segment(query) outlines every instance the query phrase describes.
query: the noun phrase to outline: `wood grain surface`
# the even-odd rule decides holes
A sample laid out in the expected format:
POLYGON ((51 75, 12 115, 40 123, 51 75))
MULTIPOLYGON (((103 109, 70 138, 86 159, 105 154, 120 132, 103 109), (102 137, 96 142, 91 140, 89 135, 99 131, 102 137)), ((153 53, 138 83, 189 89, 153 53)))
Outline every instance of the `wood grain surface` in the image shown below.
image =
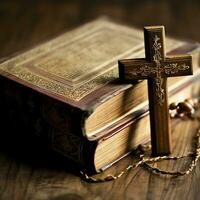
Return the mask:
MULTIPOLYGON (((200 191, 200 172, 199 163, 192 174, 186 177, 172 178, 165 176, 160 176, 150 173, 147 169, 139 168, 126 174, 121 178, 113 182, 94 184, 84 182, 80 178, 76 168, 69 162, 56 157, 43 150, 42 144, 36 145, 26 132, 23 136, 19 133, 10 133, 6 130, 1 129, 0 134, 0 199, 5 200, 10 200, 14 199, 19 200, 27 199, 42 200, 60 200, 65 199, 76 200, 129 199, 199 199, 200 191), (31 140, 31 145, 26 141, 31 140)), ((188 37, 195 40, 200 40, 199 30, 200 25, 199 17, 198 19, 200 6, 197 1, 181 1, 181 4, 169 1, 163 1, 156 3, 158 1, 146 1, 142 4, 135 1, 108 1, 95 1, 94 5, 87 1, 59 1, 59 4, 54 1, 1 1, 0 6, 0 38, 1 48, 0 55, 1 59, 12 54, 30 47, 54 37, 60 33, 91 19, 99 15, 106 14, 119 21, 140 27, 151 23, 167 25, 168 32, 175 36, 188 37), (161 16, 157 17, 158 10, 161 16)), ((194 150, 194 138, 195 132, 199 124, 189 120, 178 124, 172 132, 172 137, 173 143, 172 147, 174 155, 181 155, 194 150)), ((179 161, 166 161, 154 165, 169 170, 186 169, 191 160, 189 159, 184 159, 179 161)), ((118 172, 134 161, 134 156, 130 155, 101 175, 118 172)), ((2 123, 3 116, 0 115, 0 119, 2 123)))

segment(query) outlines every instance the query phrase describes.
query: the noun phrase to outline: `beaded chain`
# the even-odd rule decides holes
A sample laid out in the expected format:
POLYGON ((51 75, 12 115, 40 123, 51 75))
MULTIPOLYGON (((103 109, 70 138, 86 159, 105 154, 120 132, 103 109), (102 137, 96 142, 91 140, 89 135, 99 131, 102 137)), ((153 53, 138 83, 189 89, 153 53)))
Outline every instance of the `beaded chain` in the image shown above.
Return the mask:
MULTIPOLYGON (((140 159, 136 164, 132 164, 128 166, 122 171, 114 175, 110 174, 103 178, 96 178, 92 176, 88 176, 85 172, 81 171, 80 172, 82 179, 88 182, 99 183, 97 182, 102 182, 113 181, 121 177, 126 173, 131 170, 135 169, 141 166, 148 168, 152 173, 157 173, 155 174, 174 176, 180 176, 189 175, 194 169, 195 168, 200 157, 200 128, 198 128, 196 135, 196 148, 194 153, 189 153, 185 155, 181 156, 162 156, 145 158, 144 154, 145 152, 150 150, 151 149, 151 145, 141 145, 137 148, 140 152, 140 159), (155 167, 154 168, 151 164, 161 161, 166 160, 176 160, 181 159, 188 157, 193 157, 193 159, 190 164, 187 170, 183 171, 165 171, 159 168, 155 167)), ((200 122, 200 118, 196 117, 194 117, 195 111, 200 108, 200 99, 186 99, 182 102, 178 103, 172 103, 169 105, 170 115, 171 118, 182 118, 187 117, 191 119, 196 119, 200 122)))

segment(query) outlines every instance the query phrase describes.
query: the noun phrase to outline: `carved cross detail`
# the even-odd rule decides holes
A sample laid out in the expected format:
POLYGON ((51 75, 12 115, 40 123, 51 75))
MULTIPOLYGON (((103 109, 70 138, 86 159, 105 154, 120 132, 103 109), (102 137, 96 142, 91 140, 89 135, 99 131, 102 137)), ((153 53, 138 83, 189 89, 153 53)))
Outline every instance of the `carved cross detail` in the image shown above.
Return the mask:
POLYGON ((146 58, 138 59, 125 59, 119 61, 119 76, 122 81, 127 81, 144 79, 148 79, 148 86, 149 106, 151 126, 151 132, 152 154, 153 156, 164 155, 171 153, 171 141, 169 121, 168 101, 167 92, 167 77, 180 76, 188 75, 192 75, 192 57, 189 55, 184 55, 165 57, 165 34, 163 26, 154 26, 150 27, 144 27, 145 52, 146 58))

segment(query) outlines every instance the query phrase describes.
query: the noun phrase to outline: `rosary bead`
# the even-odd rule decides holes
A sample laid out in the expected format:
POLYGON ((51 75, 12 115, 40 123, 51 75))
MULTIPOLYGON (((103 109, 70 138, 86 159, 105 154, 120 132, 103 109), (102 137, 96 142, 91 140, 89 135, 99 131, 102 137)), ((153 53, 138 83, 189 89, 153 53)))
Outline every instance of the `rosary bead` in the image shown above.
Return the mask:
POLYGON ((177 110, 177 114, 173 117, 183 118, 185 115, 183 111, 183 109, 182 111, 179 107, 177 110))
POLYGON ((144 143, 143 145, 139 145, 139 150, 142 152, 146 152, 150 150, 151 150, 151 145, 149 144, 145 145, 144 143))
POLYGON ((178 106, 177 103, 174 102, 170 104, 169 107, 170 110, 175 110, 177 107, 178 106))
POLYGON ((177 111, 178 114, 180 114, 184 112, 183 108, 181 107, 183 106, 179 106, 176 111, 177 111))
POLYGON ((195 101, 193 99, 189 98, 187 98, 187 100, 186 98, 184 102, 188 103, 192 106, 196 105, 195 104, 195 101))
POLYGON ((194 111, 194 110, 193 106, 189 103, 185 101, 186 102, 182 102, 178 104, 178 108, 180 109, 177 109, 177 112, 180 113, 182 112, 187 113, 191 113, 191 115, 194 111))

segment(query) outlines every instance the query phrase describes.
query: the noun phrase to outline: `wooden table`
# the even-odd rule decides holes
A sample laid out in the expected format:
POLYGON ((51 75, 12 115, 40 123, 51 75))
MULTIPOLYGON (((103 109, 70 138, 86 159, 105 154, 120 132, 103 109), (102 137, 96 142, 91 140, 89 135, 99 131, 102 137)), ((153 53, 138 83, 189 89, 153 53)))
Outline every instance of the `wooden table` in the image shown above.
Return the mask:
MULTIPOLYGON (((199 199, 200 191, 200 162, 192 174, 184 177, 174 178, 156 175, 143 168, 139 168, 126 174, 119 179, 113 182, 95 184, 85 182, 80 179, 79 174, 69 162, 63 162, 59 159, 54 158, 41 151, 39 146, 30 147, 21 145, 16 132, 9 136, 5 130, 0 132, 0 199, 5 200, 17 199, 21 200, 25 199, 44 200, 48 199, 55 200, 68 199, 72 200, 79 199, 95 200, 108 199, 188 199, 199 199)), ((87 1, 70 1, 57 3, 44 1, 40 3, 35 3, 32 1, 24 1, 23 5, 16 2, 10 2, 3 1, 0 5, 0 25, 1 29, 0 34, 1 49, 0 54, 1 58, 8 56, 13 53, 23 50, 41 42, 49 39, 62 32, 78 25, 101 14, 107 14, 119 21, 123 21, 130 24, 135 24, 140 27, 145 23, 166 23, 172 34, 177 35, 188 36, 193 39, 200 40, 198 29, 200 29, 198 17, 200 15, 197 11, 198 3, 194 4, 185 3, 177 10, 178 5, 165 3, 151 4, 147 1, 141 9, 141 3, 130 3, 130 2, 114 4, 105 2, 92 5, 87 1), (151 19, 148 19, 147 14, 151 13, 153 8, 157 10, 161 9, 163 13, 159 19, 153 13, 151 19), (186 13, 184 20, 188 20, 187 30, 186 31, 182 21, 182 12, 186 13), (138 17, 142 9, 147 11, 146 15, 138 17), (168 21, 178 14, 180 16, 173 21, 168 21), (135 9, 136 13, 131 15, 131 9, 135 9), (169 17, 164 9, 169 9, 169 17), (189 21, 194 15, 193 24, 189 21), (177 25, 177 29, 172 29, 177 25)), ((179 123, 173 131, 173 155, 182 155, 188 152, 194 151, 194 137, 199 124, 189 120, 179 123)), ((192 159, 187 158, 179 161, 164 161, 154 165, 167 170, 186 169, 192 159)), ((133 155, 130 155, 100 176, 110 173, 116 173, 135 161, 133 155)))

